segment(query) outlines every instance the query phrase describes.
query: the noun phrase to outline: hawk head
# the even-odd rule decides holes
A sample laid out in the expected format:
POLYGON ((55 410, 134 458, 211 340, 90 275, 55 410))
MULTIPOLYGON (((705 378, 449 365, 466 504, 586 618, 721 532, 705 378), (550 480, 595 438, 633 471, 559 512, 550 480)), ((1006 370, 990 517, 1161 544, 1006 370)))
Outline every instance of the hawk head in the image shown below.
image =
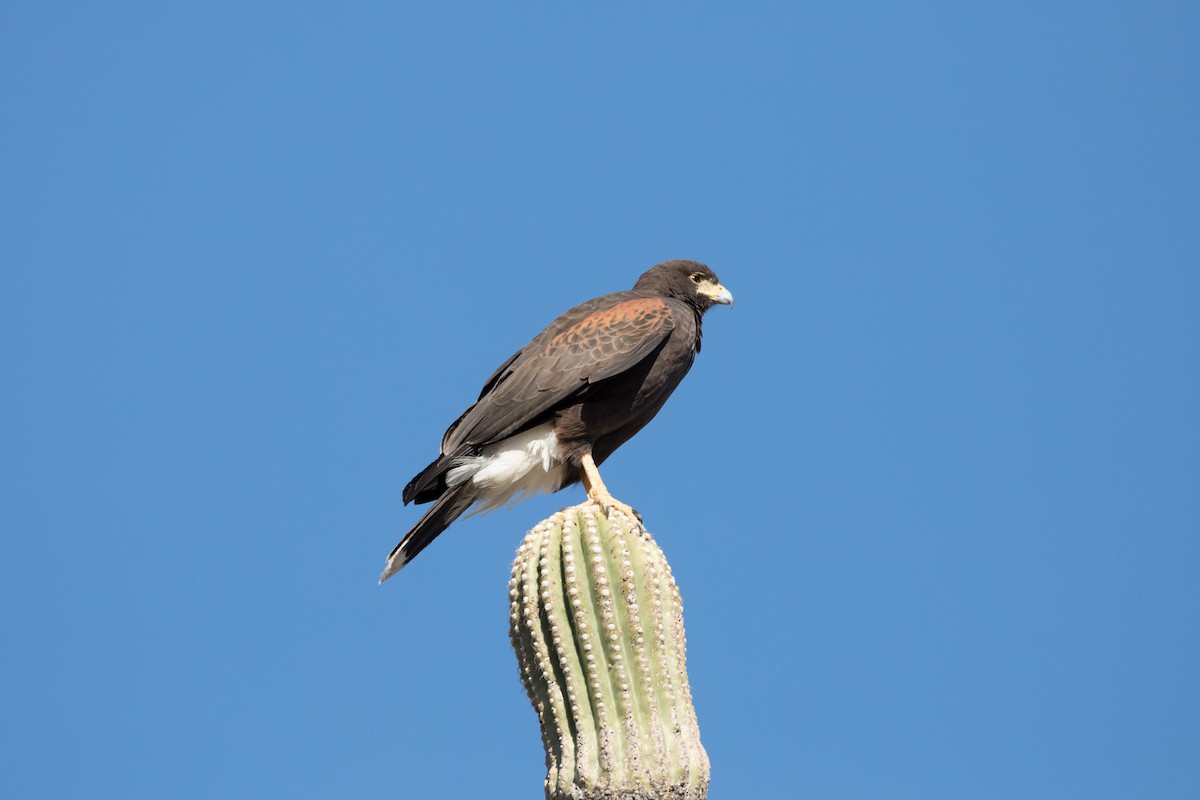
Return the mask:
POLYGON ((654 266, 640 277, 634 287, 635 291, 642 290, 682 300, 702 312, 717 303, 733 306, 733 295, 721 285, 717 276, 708 266, 698 262, 686 260, 672 260, 654 266))

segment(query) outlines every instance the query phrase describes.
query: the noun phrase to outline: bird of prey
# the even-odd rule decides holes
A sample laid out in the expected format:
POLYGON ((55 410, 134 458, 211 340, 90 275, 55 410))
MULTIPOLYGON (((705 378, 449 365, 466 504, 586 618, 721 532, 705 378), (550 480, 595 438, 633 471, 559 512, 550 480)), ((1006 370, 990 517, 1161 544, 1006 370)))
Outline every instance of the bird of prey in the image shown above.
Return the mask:
POLYGON ((582 480, 590 502, 619 509, 633 516, 636 512, 613 498, 599 477, 597 466, 653 418, 690 368, 701 347, 701 318, 714 303, 733 305, 733 297, 706 265, 685 259, 660 263, 641 275, 631 290, 601 296, 568 310, 502 364, 484 384, 478 399, 445 431, 439 456, 407 484, 402 501, 434 504, 390 553, 380 583, 395 574, 471 506, 484 513, 536 493, 555 492, 582 480))

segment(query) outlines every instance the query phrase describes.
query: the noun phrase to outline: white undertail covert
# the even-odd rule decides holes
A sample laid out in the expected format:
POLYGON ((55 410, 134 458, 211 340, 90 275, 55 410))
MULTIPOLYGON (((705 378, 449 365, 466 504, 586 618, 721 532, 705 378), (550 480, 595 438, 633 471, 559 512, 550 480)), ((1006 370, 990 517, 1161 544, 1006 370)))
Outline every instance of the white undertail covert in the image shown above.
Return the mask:
POLYGON ((485 513, 540 493, 552 493, 560 488, 566 476, 566 469, 552 422, 547 422, 484 448, 479 455, 458 458, 446 475, 447 487, 454 488, 468 481, 477 489, 477 505, 472 513, 485 513))

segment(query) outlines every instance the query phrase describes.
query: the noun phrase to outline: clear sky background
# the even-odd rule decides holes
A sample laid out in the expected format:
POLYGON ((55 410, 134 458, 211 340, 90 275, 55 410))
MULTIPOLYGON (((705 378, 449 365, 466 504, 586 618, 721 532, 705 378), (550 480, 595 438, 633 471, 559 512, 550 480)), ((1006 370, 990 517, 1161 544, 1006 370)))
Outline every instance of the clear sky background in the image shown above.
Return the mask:
POLYGON ((0 262, 0 470, 4 553, 0 563, 0 795, 7 797, 333 798, 540 797, 544 769, 537 727, 508 644, 506 584, 513 552, 529 526, 582 496, 580 488, 456 525, 394 580, 375 585, 388 551, 419 515, 399 495, 493 368, 566 307, 629 286, 652 263, 679 256, 709 262, 738 300, 707 315, 703 354, 660 416, 604 466, 613 493, 640 509, 670 559, 684 595, 693 693, 713 769, 712 798, 1200 798, 1200 7, 1195 2, 810 4, 8 3, 0 14, 0 262))

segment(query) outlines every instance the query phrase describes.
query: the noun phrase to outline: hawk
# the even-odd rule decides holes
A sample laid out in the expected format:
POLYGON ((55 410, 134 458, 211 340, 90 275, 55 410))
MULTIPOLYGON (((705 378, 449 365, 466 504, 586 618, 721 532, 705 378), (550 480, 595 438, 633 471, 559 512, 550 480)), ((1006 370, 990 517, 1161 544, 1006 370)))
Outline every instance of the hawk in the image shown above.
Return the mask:
POLYGON ((535 494, 555 492, 582 480, 590 502, 636 514, 630 507, 614 499, 602 481, 596 467, 653 418, 689 370, 701 346, 701 316, 715 304, 733 304, 733 296, 706 265, 694 261, 672 260, 656 265, 640 276, 631 290, 601 296, 566 311, 506 361, 485 382, 478 398, 444 433, 439 456, 408 483, 403 492, 403 503, 434 503, 389 555, 380 583, 399 571, 470 507, 484 513, 535 494))

